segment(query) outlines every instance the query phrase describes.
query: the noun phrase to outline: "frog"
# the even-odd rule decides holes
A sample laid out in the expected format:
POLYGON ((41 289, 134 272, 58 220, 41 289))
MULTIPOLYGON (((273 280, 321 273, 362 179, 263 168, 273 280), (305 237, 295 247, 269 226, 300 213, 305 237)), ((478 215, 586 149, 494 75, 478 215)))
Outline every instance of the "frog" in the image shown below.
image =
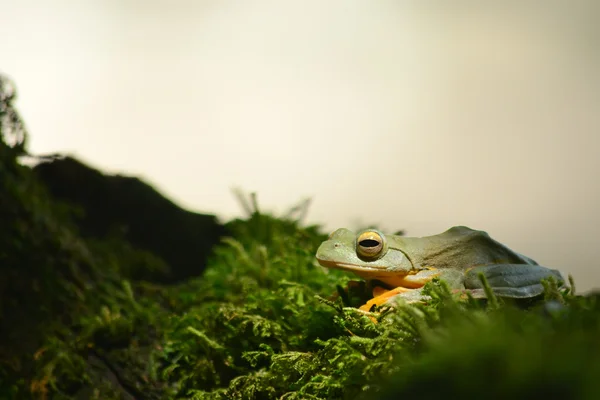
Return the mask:
POLYGON ((327 239, 317 248, 316 259, 321 266, 353 272, 357 276, 364 279, 374 297, 358 308, 363 311, 370 311, 384 305, 393 306, 399 298, 407 303, 426 302, 431 298, 423 293, 424 286, 435 278, 443 280, 454 293, 470 293, 472 297, 478 299, 487 297, 480 277, 482 273, 494 294, 501 298, 526 299, 539 297, 544 291, 542 280, 553 277, 560 288, 565 283, 560 271, 540 265, 534 260, 511 249, 491 237, 487 232, 463 226, 454 226, 439 234, 420 237, 386 234, 377 229, 367 228, 356 233, 346 228, 340 228, 332 232, 327 239))

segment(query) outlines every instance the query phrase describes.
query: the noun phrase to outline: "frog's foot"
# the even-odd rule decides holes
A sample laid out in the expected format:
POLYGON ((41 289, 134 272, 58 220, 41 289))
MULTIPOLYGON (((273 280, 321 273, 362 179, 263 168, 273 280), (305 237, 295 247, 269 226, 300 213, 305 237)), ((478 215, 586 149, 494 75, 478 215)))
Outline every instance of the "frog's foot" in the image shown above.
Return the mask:
MULTIPOLYGON (((419 290, 411 289, 400 287, 390 290, 385 289, 381 287, 375 287, 373 290, 373 298, 359 308, 361 310, 365 311, 369 311, 374 306, 380 306, 389 302, 393 298, 397 296, 401 296, 407 299, 408 303, 420 300, 415 300, 411 301, 411 297, 417 297, 412 294, 415 292, 420 292, 419 290)), ((424 297, 419 293, 417 294, 421 297, 424 297)))

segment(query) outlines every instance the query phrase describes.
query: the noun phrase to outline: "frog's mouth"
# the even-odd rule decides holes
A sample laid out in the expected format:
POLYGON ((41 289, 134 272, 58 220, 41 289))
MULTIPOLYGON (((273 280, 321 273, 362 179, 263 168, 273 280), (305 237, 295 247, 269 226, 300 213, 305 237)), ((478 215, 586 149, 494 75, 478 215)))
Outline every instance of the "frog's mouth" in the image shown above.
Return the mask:
POLYGON ((344 270, 356 272, 375 272, 379 274, 385 274, 387 273, 397 275, 400 273, 397 271, 390 271, 386 266, 376 265, 369 266, 340 262, 334 262, 334 261, 317 258, 320 265, 324 267, 344 270))

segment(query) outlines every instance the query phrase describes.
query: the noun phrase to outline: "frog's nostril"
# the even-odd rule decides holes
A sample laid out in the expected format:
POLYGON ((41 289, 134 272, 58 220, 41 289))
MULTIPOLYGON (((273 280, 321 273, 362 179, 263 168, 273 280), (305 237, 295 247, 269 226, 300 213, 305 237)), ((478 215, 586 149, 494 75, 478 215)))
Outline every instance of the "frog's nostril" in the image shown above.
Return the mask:
POLYGON ((335 243, 334 246, 336 248, 340 247, 340 244, 339 243, 335 243))

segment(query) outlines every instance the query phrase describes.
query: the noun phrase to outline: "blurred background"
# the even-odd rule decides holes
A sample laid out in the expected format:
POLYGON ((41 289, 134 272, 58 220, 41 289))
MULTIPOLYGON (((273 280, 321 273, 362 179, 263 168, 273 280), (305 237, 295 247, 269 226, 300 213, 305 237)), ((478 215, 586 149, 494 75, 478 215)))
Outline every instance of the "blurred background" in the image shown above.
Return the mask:
POLYGON ((230 188, 235 187, 257 192, 261 207, 280 213, 307 196, 313 198, 306 222, 322 224, 326 230, 374 223, 390 232, 403 228, 409 236, 433 235, 459 224, 484 230, 497 240, 545 265, 573 274, 580 290, 600 288, 600 264, 597 259, 600 191, 600 4, 596 1, 525 3, 418 2, 338 0, 320 1, 241 1, 91 0, 82 3, 63 0, 0 2, 0 71, 14 80, 19 97, 16 104, 29 130, 31 153, 66 152, 105 172, 140 176, 186 209, 217 214, 223 221, 243 213, 230 188))

